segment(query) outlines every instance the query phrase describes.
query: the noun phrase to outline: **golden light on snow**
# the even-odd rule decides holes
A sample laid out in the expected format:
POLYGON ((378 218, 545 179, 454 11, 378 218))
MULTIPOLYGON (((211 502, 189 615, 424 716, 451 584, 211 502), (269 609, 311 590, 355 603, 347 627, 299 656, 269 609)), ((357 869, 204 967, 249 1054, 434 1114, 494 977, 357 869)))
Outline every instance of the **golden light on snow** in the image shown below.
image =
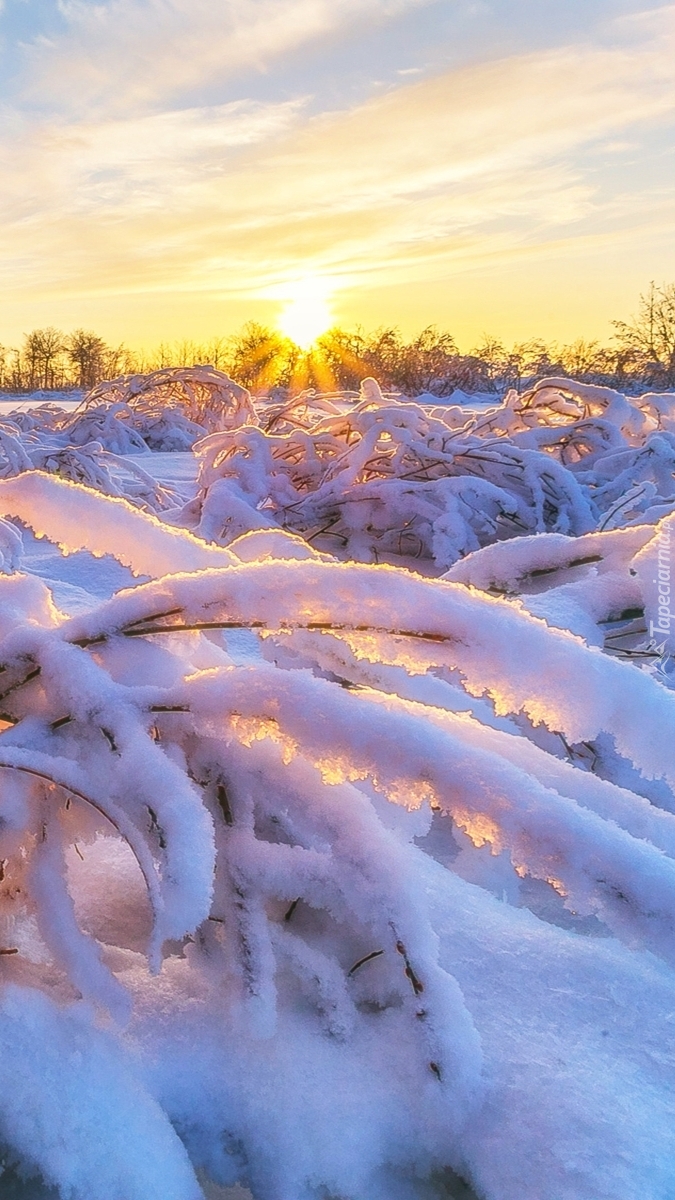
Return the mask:
POLYGON ((500 828, 488 814, 463 810, 453 806, 452 815, 456 823, 478 848, 487 844, 491 845, 493 854, 499 853, 503 848, 500 828))
POLYGON ((269 739, 281 747, 283 764, 288 766, 295 757, 298 751, 298 746, 296 741, 283 733, 278 724, 273 718, 257 717, 247 717, 235 713, 230 715, 229 722, 235 736, 242 746, 250 748, 257 742, 269 739))
POLYGON ((329 304, 327 287, 325 281, 313 279, 304 279, 294 285, 278 320, 280 330, 303 350, 308 350, 318 338, 330 328, 333 319, 329 304))

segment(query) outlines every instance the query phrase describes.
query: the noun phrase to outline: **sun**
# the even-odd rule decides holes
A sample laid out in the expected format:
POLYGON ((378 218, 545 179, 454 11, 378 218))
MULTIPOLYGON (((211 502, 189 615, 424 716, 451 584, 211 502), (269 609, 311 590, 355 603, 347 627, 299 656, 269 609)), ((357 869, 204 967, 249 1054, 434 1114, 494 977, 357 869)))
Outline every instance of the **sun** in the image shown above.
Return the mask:
POLYGON ((298 281, 289 292, 287 302, 278 319, 278 324, 281 331, 303 350, 308 350, 320 335, 327 331, 331 326, 333 319, 329 304, 325 282, 313 279, 298 281))

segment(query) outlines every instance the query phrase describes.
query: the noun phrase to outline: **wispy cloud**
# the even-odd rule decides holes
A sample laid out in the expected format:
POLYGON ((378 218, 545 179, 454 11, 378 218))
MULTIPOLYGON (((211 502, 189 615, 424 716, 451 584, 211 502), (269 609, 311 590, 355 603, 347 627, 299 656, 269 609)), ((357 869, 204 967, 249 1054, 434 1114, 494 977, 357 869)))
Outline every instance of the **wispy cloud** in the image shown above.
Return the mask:
POLYGON ((213 81, 244 78, 247 72, 265 72, 273 62, 310 43, 335 37, 341 29, 389 19, 405 9, 423 6, 430 0, 217 0, 109 0, 94 5, 83 0, 59 0, 59 9, 66 24, 65 32, 48 40, 39 39, 28 49, 24 97, 77 112, 123 111, 139 107, 154 108, 192 89, 202 89, 213 81))
MULTIPOLYGON (((163 21, 156 56, 139 84, 130 65, 120 80, 125 103, 83 115, 36 116, 7 111, 0 146, 0 265, 5 295, 184 294, 211 296, 270 295, 285 281, 311 270, 329 276, 341 288, 447 279, 453 271, 533 254, 559 254, 575 244, 586 247, 638 236, 650 221, 675 233, 663 192, 606 168, 602 189, 583 156, 600 146, 613 165, 675 122, 675 5, 660 7, 601 45, 580 44, 478 64, 412 82, 406 77, 384 95, 352 108, 312 116, 302 91, 273 103, 246 101, 156 108, 157 98, 205 73, 253 66, 360 13, 383 19, 397 7, 382 0, 273 0, 231 0, 218 11, 228 37, 204 37, 217 23, 212 2, 192 0, 198 18, 177 47, 176 23, 187 17, 187 0, 119 0, 97 7, 77 2, 63 6, 72 27, 61 68, 68 73, 86 41, 89 50, 111 30, 113 62, 123 45, 145 44, 153 15, 163 21), (255 49, 247 44, 252 30, 262 30, 255 49)), ((96 65, 84 80, 83 95, 95 94, 105 69, 96 65)), ((39 86, 50 82, 45 68, 39 86)))

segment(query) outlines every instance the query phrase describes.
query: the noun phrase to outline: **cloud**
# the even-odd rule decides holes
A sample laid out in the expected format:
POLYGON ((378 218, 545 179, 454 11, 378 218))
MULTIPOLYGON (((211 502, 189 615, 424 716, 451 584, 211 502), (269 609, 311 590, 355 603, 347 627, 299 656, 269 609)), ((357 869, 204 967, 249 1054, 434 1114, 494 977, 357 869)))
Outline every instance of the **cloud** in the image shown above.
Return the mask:
MULTIPOLYGON (((637 237, 652 224, 671 238, 675 221, 667 205, 667 182, 647 190, 638 179, 604 173, 602 193, 584 160, 590 146, 613 147, 612 164, 647 137, 668 140, 675 115, 675 6, 667 6, 642 25, 642 35, 611 46, 576 45, 479 64, 399 86, 353 109, 311 116, 303 96, 268 105, 245 100, 223 105, 39 120, 6 113, 11 135, 0 144, 0 270, 6 295, 75 296, 146 293, 246 297, 275 294, 281 284, 308 271, 326 275, 342 288, 446 279, 454 272, 533 254, 563 254, 572 245, 588 248, 637 237)), ((277 3, 293 8, 304 31, 323 6, 277 3)), ((117 0, 103 12, 118 11, 130 0, 117 0)), ((231 15, 252 5, 231 4, 231 15)), ((253 6, 260 17, 266 3, 253 6)))
POLYGON ((93 4, 84 0, 59 0, 59 9, 67 28, 61 35, 38 40, 29 48, 24 83, 24 99, 76 113, 126 111, 138 107, 154 109, 188 91, 244 76, 248 72, 265 72, 270 64, 312 42, 330 39, 341 31, 387 20, 408 9, 423 6, 432 0, 212 0, 111 0, 93 4))

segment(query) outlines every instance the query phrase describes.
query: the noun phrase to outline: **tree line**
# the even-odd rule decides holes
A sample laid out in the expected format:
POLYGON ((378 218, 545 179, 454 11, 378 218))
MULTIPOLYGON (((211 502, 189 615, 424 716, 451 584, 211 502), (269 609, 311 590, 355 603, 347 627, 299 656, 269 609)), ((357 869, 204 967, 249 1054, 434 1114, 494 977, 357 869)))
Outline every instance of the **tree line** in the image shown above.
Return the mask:
POLYGON ((498 339, 486 337, 469 353, 461 353, 451 333, 429 326, 407 341, 396 328, 386 328, 370 333, 332 328, 307 353, 282 334, 252 321, 236 334, 202 343, 188 340, 160 344, 152 353, 133 351, 123 345, 110 347, 97 333, 79 328, 68 335, 53 327, 31 330, 18 348, 0 346, 0 391, 19 393, 40 390, 90 389, 102 380, 167 367, 208 363, 226 372, 256 393, 313 387, 323 390, 357 388, 364 375, 375 375, 383 386, 412 396, 426 392, 444 397, 458 389, 467 392, 499 392, 509 387, 519 388, 547 375, 566 375, 585 381, 602 383, 628 390, 675 387, 675 284, 652 285, 640 299, 637 312, 628 322, 613 321, 614 332, 608 345, 581 339, 565 345, 534 339, 508 348, 498 339))

